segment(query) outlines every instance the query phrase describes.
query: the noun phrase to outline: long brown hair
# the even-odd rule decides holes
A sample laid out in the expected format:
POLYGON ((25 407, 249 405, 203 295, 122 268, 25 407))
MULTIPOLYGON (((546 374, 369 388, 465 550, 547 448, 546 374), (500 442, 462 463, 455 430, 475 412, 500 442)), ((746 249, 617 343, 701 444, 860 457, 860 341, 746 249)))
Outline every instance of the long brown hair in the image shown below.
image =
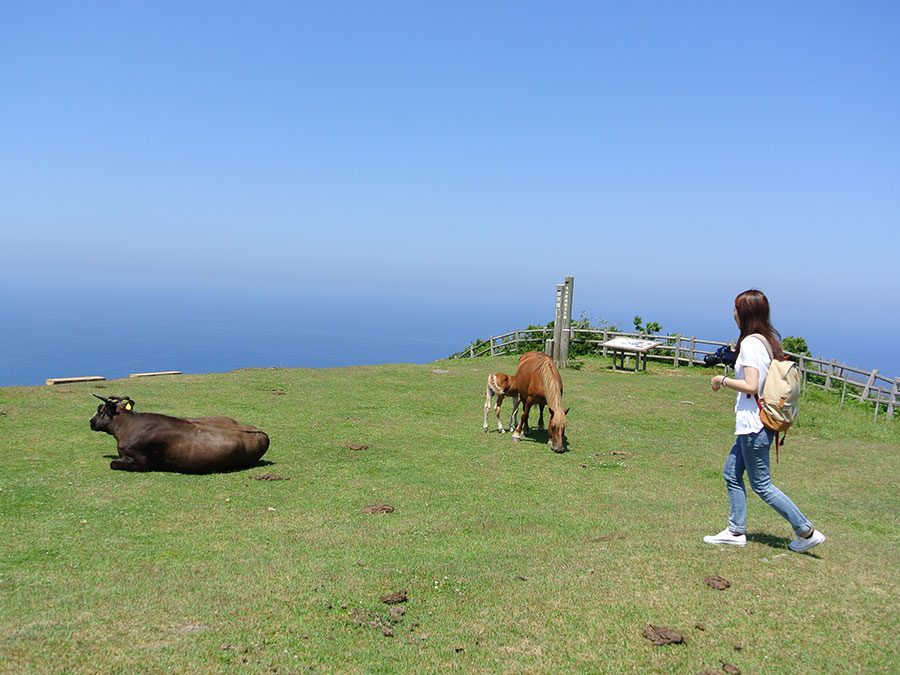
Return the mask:
POLYGON ((784 356, 781 346, 781 335, 770 323, 770 307, 767 297, 760 290, 750 289, 739 294, 735 300, 735 308, 737 315, 740 334, 736 351, 739 355, 741 341, 746 337, 752 334, 757 333, 764 335, 770 344, 773 354, 773 360, 782 360, 784 356))

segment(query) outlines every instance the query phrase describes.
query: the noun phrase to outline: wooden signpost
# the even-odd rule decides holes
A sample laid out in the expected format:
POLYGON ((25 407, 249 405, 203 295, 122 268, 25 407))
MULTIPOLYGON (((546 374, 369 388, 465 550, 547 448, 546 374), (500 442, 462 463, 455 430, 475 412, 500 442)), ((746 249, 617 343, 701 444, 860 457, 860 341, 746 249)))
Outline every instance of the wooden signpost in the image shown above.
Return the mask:
POLYGON ((571 333, 571 323, 574 277, 566 276, 564 284, 557 284, 553 339, 548 341, 545 351, 553 360, 557 368, 565 368, 567 363, 571 333))

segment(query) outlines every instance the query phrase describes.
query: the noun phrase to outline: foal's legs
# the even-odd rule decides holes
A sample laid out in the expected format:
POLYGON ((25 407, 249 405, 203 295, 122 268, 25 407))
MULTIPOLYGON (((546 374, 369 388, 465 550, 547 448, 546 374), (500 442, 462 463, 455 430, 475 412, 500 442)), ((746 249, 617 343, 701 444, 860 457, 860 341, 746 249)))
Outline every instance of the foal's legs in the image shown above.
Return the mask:
MULTIPOLYGON (((512 432, 516 426, 517 416, 519 404, 519 399, 517 395, 511 397, 513 401, 513 407, 511 413, 508 429, 512 432)), ((499 419, 499 403, 498 405, 498 421, 499 419)))
MULTIPOLYGON (((495 406, 493 406, 497 421, 497 428, 501 433, 505 432, 500 419, 500 414, 502 403, 506 395, 503 391, 496 391, 492 385, 493 375, 488 378, 486 389, 486 395, 484 407, 484 420, 483 429, 486 434, 488 431, 488 417, 493 397, 497 395, 497 401, 495 406)), ((515 416, 516 408, 513 411, 513 416, 515 416)), ((512 419, 510 428, 512 430, 512 419)))
MULTIPOLYGON (((488 416, 492 406, 491 407, 492 400, 495 394, 491 386, 489 378, 486 388, 486 396, 484 406, 484 420, 483 429, 485 433, 488 433, 488 416)), ((498 412, 499 410, 499 402, 498 404, 498 412)), ((498 421, 498 427, 499 425, 499 419, 498 421)))
POLYGON ((530 400, 526 399, 523 404, 523 411, 518 425, 513 435, 513 439, 517 441, 521 439, 523 435, 523 429, 527 429, 529 412, 532 404, 530 400))
POLYGON ((507 431, 503 428, 500 417, 501 408, 505 395, 501 393, 497 393, 497 402, 494 411, 496 416, 497 422, 497 427, 499 432, 504 433, 507 431))

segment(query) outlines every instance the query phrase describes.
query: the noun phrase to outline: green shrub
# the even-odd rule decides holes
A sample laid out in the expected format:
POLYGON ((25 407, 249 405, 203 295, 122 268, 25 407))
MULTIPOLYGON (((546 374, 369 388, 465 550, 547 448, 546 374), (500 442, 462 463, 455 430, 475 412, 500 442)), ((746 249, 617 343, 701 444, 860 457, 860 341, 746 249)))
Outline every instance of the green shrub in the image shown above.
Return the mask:
POLYGON ((811 356, 811 353, 804 338, 797 336, 787 336, 782 341, 782 347, 784 351, 803 356, 811 356))

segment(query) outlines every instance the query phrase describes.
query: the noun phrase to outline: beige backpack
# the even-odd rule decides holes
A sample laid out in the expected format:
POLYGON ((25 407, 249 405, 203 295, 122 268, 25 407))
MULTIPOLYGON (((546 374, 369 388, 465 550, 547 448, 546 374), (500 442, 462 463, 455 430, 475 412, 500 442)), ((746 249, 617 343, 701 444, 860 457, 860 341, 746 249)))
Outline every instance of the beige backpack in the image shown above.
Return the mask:
POLYGON ((776 461, 777 463, 779 445, 783 444, 784 434, 779 442, 778 432, 786 432, 792 425, 798 414, 798 404, 801 387, 798 365, 790 360, 775 361, 771 346, 765 336, 758 334, 752 334, 762 341, 772 361, 764 384, 761 396, 757 397, 760 410, 760 419, 764 426, 776 432, 776 461))

